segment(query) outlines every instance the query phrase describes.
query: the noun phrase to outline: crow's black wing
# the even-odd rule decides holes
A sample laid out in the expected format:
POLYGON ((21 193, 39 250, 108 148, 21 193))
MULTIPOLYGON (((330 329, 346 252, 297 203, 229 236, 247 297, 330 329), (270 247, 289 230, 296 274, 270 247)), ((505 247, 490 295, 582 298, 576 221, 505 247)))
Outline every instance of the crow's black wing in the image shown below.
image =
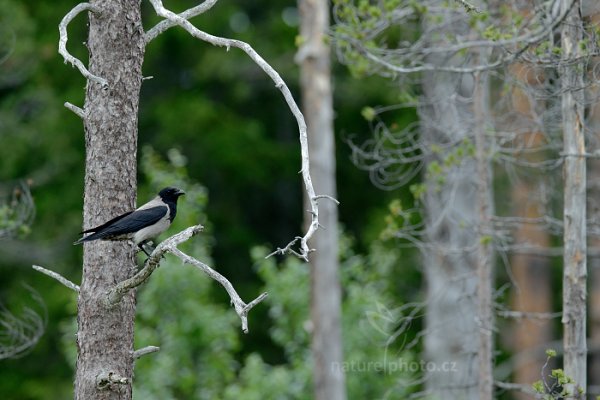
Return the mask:
POLYGON ((80 234, 88 233, 97 232, 103 229, 104 229, 117 221, 129 215, 135 211, 129 211, 112 219, 105 223, 99 226, 82 231, 80 234))
POLYGON ((136 232, 146 227, 156 223, 168 213, 168 207, 166 206, 158 206, 145 209, 139 210, 123 215, 112 220, 112 224, 107 223, 103 225, 101 229, 95 231, 95 233, 80 239, 75 244, 93 240, 116 237, 127 234, 136 232))

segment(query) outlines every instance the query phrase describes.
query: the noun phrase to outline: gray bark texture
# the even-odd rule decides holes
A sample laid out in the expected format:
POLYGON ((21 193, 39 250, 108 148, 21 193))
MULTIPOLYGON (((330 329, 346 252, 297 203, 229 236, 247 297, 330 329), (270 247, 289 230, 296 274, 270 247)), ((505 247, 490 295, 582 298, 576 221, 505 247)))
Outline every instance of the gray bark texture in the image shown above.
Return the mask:
MULTIPOLYGON (((473 103, 475 122, 475 134, 477 169, 477 196, 479 216, 478 243, 477 250, 478 304, 479 345, 478 352, 478 388, 480 400, 492 400, 494 384, 493 375, 494 328, 493 307, 493 275, 494 255, 491 243, 492 228, 491 223, 492 207, 492 192, 491 187, 492 177, 488 153, 489 147, 486 129, 489 123, 489 86, 487 72, 475 74, 473 103)), ((486 62, 481 58, 479 62, 486 62)))
MULTIPOLYGON (((99 13, 89 13, 89 34, 88 43, 90 72, 107 80, 109 85, 106 89, 95 83, 87 82, 84 123, 86 148, 86 163, 83 226, 87 228, 98 225, 122 213, 135 208, 136 185, 137 121, 142 62, 144 51, 139 0, 93 0, 92 4, 99 8, 99 13)), ((118 305, 109 308, 104 301, 106 291, 131 275, 135 268, 134 246, 126 242, 109 242, 95 241, 84 244, 83 274, 78 302, 77 365, 75 387, 75 399, 83 400, 98 399, 132 399, 131 381, 133 376, 133 338, 135 307, 135 291, 129 292, 118 305)))
MULTIPOLYGON (((341 328, 341 296, 338 254, 338 221, 337 205, 329 199, 319 199, 319 220, 324 229, 318 230, 311 241, 311 247, 317 251, 310 255, 311 275, 311 318, 313 323, 312 344, 312 351, 314 362, 314 397, 318 400, 342 400, 346 398, 345 378, 343 370, 340 366, 343 360, 343 352, 341 328)), ((332 92, 330 66, 330 49, 324 40, 329 26, 329 5, 327 0, 299 0, 299 6, 303 44, 297 53, 300 66, 303 112, 306 118, 312 177, 316 193, 336 197, 335 145, 334 140, 332 92)), ((312 217, 306 214, 305 225, 309 225, 312 217)), ((305 199, 305 209, 310 209, 309 199, 305 199)))
MULTIPOLYGON (((584 79, 584 70, 579 63, 563 63, 561 76, 563 89, 562 102, 563 137, 565 158, 564 163, 564 262, 563 285, 563 318, 564 371, 566 375, 574 379, 576 386, 586 390, 587 356, 586 333, 586 284, 587 280, 586 235, 586 169, 584 127, 584 101, 583 97, 584 79)), ((580 43, 582 39, 583 27, 579 1, 575 1, 562 27, 561 34, 562 56, 565 61, 580 56, 580 43)), ((571 0, 562 0, 563 10, 571 6, 571 0)))
MULTIPOLYGON (((424 199, 427 246, 424 250, 424 270, 427 284, 425 353, 427 361, 436 367, 427 371, 427 391, 433 398, 478 400, 478 372, 477 357, 479 328, 476 320, 479 310, 477 304, 477 242, 475 229, 479 223, 477 186, 473 179, 477 174, 476 164, 471 158, 446 172, 444 185, 438 187, 434 176, 426 181, 428 189, 424 199)), ((456 100, 458 90, 472 91, 472 83, 449 73, 433 73, 424 80, 424 94, 429 105, 420 110, 424 136, 428 143, 445 145, 460 142, 470 131, 468 125, 473 118, 472 110, 456 100)))
MULTIPOLYGON (((444 168, 441 184, 438 176, 426 174, 427 189, 424 199, 425 223, 424 271, 427 285, 425 341, 425 357, 432 367, 426 371, 426 393, 433 398, 472 400, 491 400, 492 385, 491 378, 492 333, 491 329, 491 270, 490 247, 482 241, 483 217, 491 214, 490 186, 477 181, 487 178, 488 171, 484 161, 467 157, 458 164, 444 168)), ((474 109, 473 98, 487 96, 487 91, 477 88, 472 75, 439 72, 425 73, 422 81, 424 97, 419 111, 425 148, 440 147, 451 153, 465 139, 473 140, 472 132, 482 129, 485 105, 481 104, 474 109)), ((431 20, 424 25, 427 30, 451 29, 454 34, 464 34, 469 28, 467 23, 458 19, 450 26, 436 26, 431 20)), ((447 54, 427 57, 429 63, 446 66, 460 62, 462 58, 449 59, 447 54)), ((433 162, 443 163, 435 155, 426 159, 427 166, 433 162)), ((484 152, 485 140, 482 136, 478 143, 479 153, 484 152)), ((431 44, 437 47, 444 47, 442 34, 438 43, 431 44)), ((438 11, 446 21, 445 11, 438 11)))
MULTIPOLYGON (((591 273, 590 286, 589 316, 590 322, 590 349, 594 349, 591 355, 589 368, 590 386, 600 386, 600 256, 588 257, 589 268, 591 273)), ((588 164, 587 176, 588 192, 588 220, 591 226, 600 226, 600 159, 591 159, 588 164)), ((589 149, 600 149, 600 101, 595 101, 590 107, 588 115, 586 130, 591 134, 585 137, 589 139, 587 145, 589 149)), ((596 81, 591 83, 586 93, 589 99, 600 99, 600 82, 596 81)), ((598 28, 600 24, 600 4, 598 4, 598 11, 590 17, 592 27, 598 28)), ((588 245, 595 249, 600 249, 600 237, 594 235, 589 238, 588 245)), ((594 57, 587 71, 600 71, 600 57, 594 57)))

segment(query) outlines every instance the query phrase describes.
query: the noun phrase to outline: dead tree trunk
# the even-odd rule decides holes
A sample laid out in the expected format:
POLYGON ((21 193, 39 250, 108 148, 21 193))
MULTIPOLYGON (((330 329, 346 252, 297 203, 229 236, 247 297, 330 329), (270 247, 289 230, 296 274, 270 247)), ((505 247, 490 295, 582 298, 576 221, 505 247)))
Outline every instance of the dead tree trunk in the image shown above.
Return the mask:
MULTIPOLYGON (((509 69, 510 74, 517 82, 512 89, 511 104, 512 112, 508 113, 512 129, 519 134, 518 146, 522 150, 517 156, 520 160, 534 164, 543 161, 542 149, 547 142, 543 133, 534 121, 539 118, 536 108, 542 106, 533 97, 528 95, 527 89, 541 85, 544 78, 541 70, 522 63, 515 63, 509 69)), ((540 255, 516 252, 511 258, 511 268, 515 285, 511 294, 512 308, 517 311, 547 313, 552 311, 551 266, 548 258, 540 255)), ((510 333, 510 343, 515 354, 519 355, 514 370, 514 379, 516 383, 529 385, 539 379, 539 372, 546 358, 544 343, 548 343, 552 337, 552 326, 549 320, 534 320, 522 318, 515 322, 514 328, 510 333)), ((527 221, 517 227, 515 233, 515 242, 543 249, 549 247, 550 239, 549 233, 542 227, 531 221, 544 217, 546 207, 542 200, 543 174, 539 173, 532 176, 524 176, 511 185, 511 197, 516 215, 527 221)), ((531 399, 529 395, 517 391, 514 395, 518 400, 531 399)))
MULTIPOLYGON (((425 352, 427 360, 437 367, 427 370, 427 392, 434 398, 478 400, 477 336, 479 330, 475 319, 478 313, 477 294, 476 256, 475 252, 476 236, 473 230, 464 227, 478 227, 477 191, 472 177, 476 175, 476 164, 472 159, 468 159, 445 173, 444 184, 438 188, 434 175, 426 180, 427 190, 424 200, 427 245, 424 251, 424 268, 427 285, 427 299, 425 352), (455 367, 452 371, 442 368, 449 360, 455 367)), ((473 119, 472 110, 456 100, 456 91, 469 92, 473 86, 452 74, 436 72, 428 75, 423 84, 426 105, 420 109, 420 117, 426 146, 446 146, 460 142, 467 137, 469 129, 466 125, 473 119)), ((428 163, 436 161, 431 158, 428 163)))
POLYGON ((492 400, 494 391, 493 370, 494 331, 493 304, 493 258, 491 217, 492 213, 491 176, 488 139, 486 133, 486 129, 490 123, 489 112, 489 88, 487 73, 476 73, 473 92, 473 106, 477 171, 477 198, 479 217, 479 230, 477 250, 477 268, 478 288, 477 292, 479 335, 478 360, 478 391, 480 400, 492 400))
MULTIPOLYGON (((337 203, 322 198, 319 203, 320 220, 325 229, 317 231, 311 244, 316 251, 310 256, 311 272, 311 317, 313 324, 312 341, 314 392, 316 400, 341 400, 346 399, 345 378, 341 364, 343 357, 341 326, 341 292, 339 279, 337 203)), ((299 0, 299 7, 301 22, 301 36, 304 41, 297 55, 297 60, 300 64, 303 112, 306 116, 312 174, 316 192, 336 197, 335 154, 331 77, 330 68, 330 49, 325 41, 326 33, 329 27, 329 8, 327 0, 299 0)), ((310 209, 310 199, 305 198, 305 209, 310 209)), ((305 225, 310 226, 311 216, 307 214, 305 225)))
MULTIPOLYGON (((600 246, 600 236, 595 235, 590 237, 588 244, 595 250, 590 252, 595 255, 588 258, 591 277, 589 290, 590 296, 589 312, 590 324, 590 348, 593 352, 590 359, 590 386, 600 386, 600 257, 596 254, 600 246)), ((600 148, 600 84, 597 77, 600 70, 600 57, 594 57, 588 70, 589 79, 592 83, 587 92, 592 102, 589 108, 586 130, 590 133, 588 147, 593 151, 600 148)), ((591 225, 597 229, 600 225, 600 160, 596 158, 589 161, 587 174, 588 190, 588 214, 591 225)), ((590 18, 592 29, 600 28, 600 13, 595 13, 590 18)))
POLYGON ((569 63, 580 55, 580 43, 582 39, 583 30, 579 0, 572 5, 570 0, 562 0, 563 11, 571 7, 561 31, 562 63, 561 68, 562 90, 562 111, 564 151, 564 261, 563 288, 563 318, 564 370, 567 375, 574 379, 575 385, 584 390, 586 389, 587 357, 586 334, 586 285, 587 277, 586 254, 586 169, 584 127, 584 105, 583 100, 584 72, 579 62, 569 63))
MULTIPOLYGON (((144 49, 139 0, 98 0, 91 3, 98 10, 89 14, 89 35, 87 44, 90 55, 90 73, 107 80, 107 88, 88 80, 84 112, 86 151, 86 164, 84 206, 84 228, 95 226, 135 207, 136 190, 137 121, 139 94, 142 78, 141 71, 144 49)), ((119 282, 130 276, 135 267, 134 246, 126 242, 97 242, 85 243, 83 274, 78 301, 77 366, 74 398, 82 400, 99 399, 130 399, 133 364, 133 335, 135 308, 135 291, 129 292, 117 306, 109 307, 104 303, 105 292, 119 282)))

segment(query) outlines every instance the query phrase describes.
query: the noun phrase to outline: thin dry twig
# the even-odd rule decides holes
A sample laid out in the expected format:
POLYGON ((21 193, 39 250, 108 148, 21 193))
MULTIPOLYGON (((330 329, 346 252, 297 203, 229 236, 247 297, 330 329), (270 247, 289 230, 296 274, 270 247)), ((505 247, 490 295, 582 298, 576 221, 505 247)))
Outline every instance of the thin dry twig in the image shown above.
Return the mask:
POLYGON ((306 192, 310 202, 311 223, 304 236, 295 239, 285 247, 277 252, 290 252, 308 261, 308 256, 311 251, 308 245, 308 241, 319 227, 319 221, 318 198, 315 193, 310 172, 307 130, 305 120, 288 87, 274 68, 268 63, 247 43, 242 41, 215 36, 200 30, 183 17, 188 11, 178 15, 164 7, 161 0, 150 0, 157 14, 168 20, 170 24, 179 25, 194 37, 201 40, 217 46, 224 47, 228 50, 233 47, 241 49, 271 78, 275 85, 282 93, 292 113, 295 117, 299 128, 299 138, 301 147, 302 165, 301 172, 306 192), (292 251, 291 246, 299 241, 300 252, 292 251))
POLYGON ((121 282, 107 292, 106 297, 107 306, 113 306, 119 303, 125 294, 130 290, 144 283, 159 265, 165 253, 169 252, 172 253, 176 246, 182 243, 203 230, 203 225, 197 225, 188 228, 170 237, 159 244, 154 250, 145 262, 144 267, 133 276, 121 282))
POLYGON ((230 282, 222 275, 207 265, 184 253, 178 249, 173 249, 172 253, 179 258, 185 263, 200 269, 210 277, 221 284, 230 296, 231 302, 237 314, 241 320, 243 333, 248 333, 248 329, 247 314, 251 309, 266 298, 268 294, 265 292, 249 303, 245 303, 240 297, 230 282))
POLYGON ((185 263, 192 265, 200 269, 223 286, 226 290, 230 297, 235 310, 242 322, 242 329, 244 333, 248 332, 247 314, 255 306, 267 297, 267 293, 262 294, 251 302, 246 304, 239 296, 231 283, 223 276, 202 262, 180 251, 177 246, 203 230, 203 225, 197 225, 188 228, 166 239, 157 246, 146 261, 143 268, 132 277, 121 282, 106 293, 105 301, 107 306, 113 306, 119 303, 125 294, 130 290, 140 285, 146 281, 158 266, 166 253, 170 253, 181 259, 185 263))
POLYGON ((33 269, 46 275, 56 280, 65 286, 74 291, 78 293, 80 289, 78 285, 72 282, 58 273, 37 265, 32 265, 33 269))
POLYGON ((82 119, 86 118, 85 117, 85 111, 81 108, 77 106, 76 106, 69 102, 65 102, 64 105, 65 107, 74 113, 82 119))
MULTIPOLYGON (((211 9, 218 0, 205 0, 204 2, 183 12, 178 15, 187 20, 203 13, 211 9)), ((146 44, 168 29, 178 24, 173 21, 168 19, 165 19, 146 32, 145 36, 145 40, 146 44)))
POLYGON ((134 359, 138 359, 145 355, 160 351, 160 347, 156 346, 147 346, 140 349, 136 350, 132 352, 132 355, 134 359))
POLYGON ((80 60, 70 54, 66 47, 68 39, 67 27, 70 22, 79 14, 84 11, 99 12, 99 8, 89 3, 79 3, 64 16, 59 25, 59 32, 60 36, 59 41, 59 53, 63 56, 65 63, 69 63, 78 68, 82 75, 87 79, 103 86, 101 87, 108 87, 108 83, 105 79, 95 75, 88 71, 88 70, 80 60))

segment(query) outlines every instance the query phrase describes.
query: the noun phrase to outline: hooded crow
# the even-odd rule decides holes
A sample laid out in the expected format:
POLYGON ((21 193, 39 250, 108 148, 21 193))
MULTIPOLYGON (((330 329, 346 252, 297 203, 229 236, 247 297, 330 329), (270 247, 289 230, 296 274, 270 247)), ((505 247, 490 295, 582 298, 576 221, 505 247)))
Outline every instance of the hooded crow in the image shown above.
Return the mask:
POLYGON ((108 240, 112 241, 123 240, 131 240, 145 253, 149 256, 148 252, 144 249, 143 245, 149 240, 158 236, 168 228, 176 216, 177 208, 177 201, 180 196, 186 194, 182 190, 172 187, 168 187, 161 190, 156 197, 147 203, 141 206, 134 211, 130 211, 115 218, 97 227, 85 230, 81 234, 91 233, 74 242, 75 245, 94 240, 108 240))

